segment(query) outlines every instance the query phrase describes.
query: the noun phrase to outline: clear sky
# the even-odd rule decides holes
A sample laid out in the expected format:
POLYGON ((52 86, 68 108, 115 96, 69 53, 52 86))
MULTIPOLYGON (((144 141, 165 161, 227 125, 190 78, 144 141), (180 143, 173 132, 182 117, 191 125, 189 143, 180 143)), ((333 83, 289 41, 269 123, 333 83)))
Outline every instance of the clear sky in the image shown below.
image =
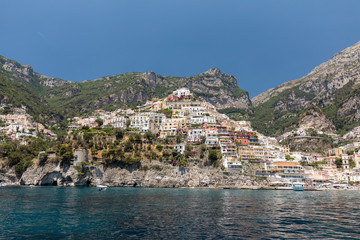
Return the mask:
POLYGON ((354 0, 298 0, 216 0, 60 0, 0 0, 0 54, 23 64, 32 65, 35 71, 50 76, 72 81, 90 80, 104 76, 129 72, 138 72, 153 71, 160 75, 175 76, 189 76, 201 73, 212 67, 218 67, 225 73, 235 75, 238 79, 239 88, 249 91, 251 98, 270 88, 305 75, 318 65, 327 60, 337 52, 360 41, 360 1, 354 0))

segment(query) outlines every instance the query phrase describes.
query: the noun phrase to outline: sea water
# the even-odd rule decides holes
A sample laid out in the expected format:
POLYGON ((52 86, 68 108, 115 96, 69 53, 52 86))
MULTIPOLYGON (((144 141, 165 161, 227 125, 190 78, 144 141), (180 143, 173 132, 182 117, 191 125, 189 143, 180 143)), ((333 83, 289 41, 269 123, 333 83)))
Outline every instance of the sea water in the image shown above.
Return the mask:
POLYGON ((297 192, 292 191, 248 190, 186 189, 116 188, 109 188, 105 191, 99 191, 95 188, 85 187, 0 187, 0 239, 185 239, 276 239, 281 238, 312 239, 316 238, 327 239, 360 239, 360 192, 340 191, 297 192))

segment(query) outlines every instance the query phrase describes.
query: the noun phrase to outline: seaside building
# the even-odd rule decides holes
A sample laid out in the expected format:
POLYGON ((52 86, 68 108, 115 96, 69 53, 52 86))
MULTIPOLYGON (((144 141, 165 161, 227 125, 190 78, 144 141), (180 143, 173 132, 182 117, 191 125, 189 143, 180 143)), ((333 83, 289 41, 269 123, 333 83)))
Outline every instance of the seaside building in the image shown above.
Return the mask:
POLYGON ((305 176, 302 172, 302 167, 296 162, 274 162, 274 167, 273 169, 276 173, 276 175, 284 179, 291 181, 301 181, 305 180, 305 176))

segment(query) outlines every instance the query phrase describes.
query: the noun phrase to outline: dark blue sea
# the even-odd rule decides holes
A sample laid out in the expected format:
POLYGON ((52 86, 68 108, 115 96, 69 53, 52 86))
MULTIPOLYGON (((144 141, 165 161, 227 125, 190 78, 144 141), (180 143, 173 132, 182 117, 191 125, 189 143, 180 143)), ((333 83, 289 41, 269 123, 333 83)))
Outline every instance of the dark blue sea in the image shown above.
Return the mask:
POLYGON ((160 189, 138 188, 110 188, 106 191, 100 192, 95 188, 86 187, 82 188, 60 187, 0 187, 0 239, 290 239, 360 239, 360 192, 332 191, 314 192, 234 190, 199 189, 160 189))

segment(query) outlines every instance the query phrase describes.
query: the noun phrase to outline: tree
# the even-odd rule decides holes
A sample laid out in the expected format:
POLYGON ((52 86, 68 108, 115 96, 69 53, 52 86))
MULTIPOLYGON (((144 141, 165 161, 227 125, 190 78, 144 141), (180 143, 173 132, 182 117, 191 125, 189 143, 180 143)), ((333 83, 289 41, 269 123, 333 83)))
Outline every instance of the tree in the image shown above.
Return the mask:
POLYGON ((193 147, 189 144, 188 143, 185 147, 186 151, 192 151, 193 149, 193 147))
POLYGON ((100 118, 98 118, 94 121, 97 122, 99 126, 102 126, 103 124, 103 120, 100 118))
POLYGON ((142 138, 140 133, 136 133, 134 136, 134 141, 138 143, 142 142, 142 138))
POLYGON ((205 144, 202 144, 201 147, 201 151, 204 152, 205 152, 207 148, 205 144))
POLYGON ((338 167, 336 168, 341 168, 342 166, 342 158, 336 158, 335 161, 335 165, 338 167))
POLYGON ((61 145, 60 149, 59 150, 59 154, 61 158, 62 162, 64 162, 69 163, 74 157, 72 153, 72 146, 70 145, 61 145))
POLYGON ((210 161, 213 162, 217 160, 218 159, 217 152, 216 150, 212 149, 209 150, 209 155, 208 156, 210 161))
POLYGON ((131 142, 132 141, 127 140, 124 144, 124 151, 127 152, 131 152, 133 150, 133 146, 131 142))
POLYGON ((351 169, 355 167, 356 166, 354 161, 351 157, 349 160, 349 166, 351 169))
POLYGON ((156 138, 155 134, 151 133, 153 132, 147 131, 144 135, 144 137, 148 140, 146 141, 151 142, 156 138))
POLYGON ((178 164, 179 167, 187 167, 190 165, 184 160, 180 160, 178 164))
POLYGON ((116 129, 115 132, 116 139, 119 140, 123 139, 124 135, 124 131, 121 129, 116 129))
POLYGON ((180 134, 176 136, 176 143, 179 143, 177 144, 181 143, 182 139, 182 135, 180 134))
POLYGON ((171 118, 173 113, 173 111, 169 109, 163 109, 162 111, 166 116, 167 118, 171 118))
POLYGON ((354 150, 348 150, 346 153, 349 155, 353 155, 354 154, 354 150))
POLYGON ((131 124, 131 120, 127 120, 126 123, 126 127, 128 128, 131 124))
POLYGON ((156 146, 157 151, 161 152, 163 150, 163 146, 159 144, 159 145, 156 146))

